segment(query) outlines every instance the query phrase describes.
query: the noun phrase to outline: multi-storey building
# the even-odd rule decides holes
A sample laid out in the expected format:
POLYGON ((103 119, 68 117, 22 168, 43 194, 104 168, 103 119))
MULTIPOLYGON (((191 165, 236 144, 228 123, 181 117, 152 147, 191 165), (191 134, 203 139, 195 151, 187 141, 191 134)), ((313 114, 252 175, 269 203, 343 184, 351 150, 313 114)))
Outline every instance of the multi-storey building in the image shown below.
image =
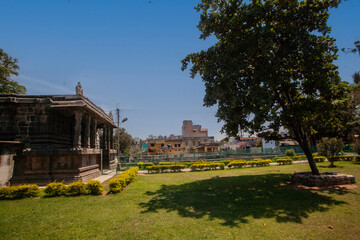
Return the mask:
POLYGON ((182 135, 180 136, 170 135, 169 137, 165 137, 151 138, 147 140, 148 146, 148 154, 160 154, 165 153, 170 154, 174 154, 182 152, 200 152, 217 151, 221 148, 218 143, 216 143, 213 136, 208 137, 208 130, 200 127, 202 125, 193 125, 192 120, 184 120, 182 128, 182 135))

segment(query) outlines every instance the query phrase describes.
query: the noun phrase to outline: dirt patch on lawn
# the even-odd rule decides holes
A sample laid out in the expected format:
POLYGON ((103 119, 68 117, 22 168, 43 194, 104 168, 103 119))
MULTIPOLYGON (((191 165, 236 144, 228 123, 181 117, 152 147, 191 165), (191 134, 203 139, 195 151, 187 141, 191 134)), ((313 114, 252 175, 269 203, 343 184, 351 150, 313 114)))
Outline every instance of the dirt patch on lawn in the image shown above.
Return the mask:
POLYGON ((296 188, 303 189, 315 190, 322 191, 339 191, 350 190, 358 188, 359 187, 355 184, 340 185, 328 186, 319 187, 315 186, 311 187, 302 185, 295 185, 288 182, 288 184, 296 188))
POLYGON ((102 194, 102 196, 104 196, 108 195, 110 191, 108 190, 104 190, 102 194))

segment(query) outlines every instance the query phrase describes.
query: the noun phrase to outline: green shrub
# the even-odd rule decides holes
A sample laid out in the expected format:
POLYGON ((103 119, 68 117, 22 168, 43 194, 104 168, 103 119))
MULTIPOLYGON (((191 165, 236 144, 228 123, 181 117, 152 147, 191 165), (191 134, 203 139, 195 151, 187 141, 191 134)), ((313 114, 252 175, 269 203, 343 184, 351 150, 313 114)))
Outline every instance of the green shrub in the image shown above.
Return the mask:
POLYGON ((334 157, 338 155, 342 150, 344 146, 343 142, 341 139, 335 138, 329 138, 325 137, 327 138, 322 138, 320 142, 317 145, 317 147, 319 154, 326 157, 330 162, 330 167, 335 167, 334 163, 335 159, 334 157))
POLYGON ((326 157, 320 156, 317 156, 313 157, 314 161, 317 162, 325 162, 327 160, 326 157))
POLYGON ((227 166, 227 167, 232 168, 241 168, 247 165, 247 161, 245 160, 233 160, 235 161, 231 161, 227 166))
POLYGON ((86 193, 86 184, 79 180, 79 181, 68 184, 67 188, 66 186, 65 195, 68 196, 74 196, 85 195, 86 193))
POLYGON ((269 159, 265 160, 261 159, 255 159, 251 161, 249 161, 249 165, 256 167, 267 166, 271 164, 269 163, 273 162, 269 159))
POLYGON ((222 160, 218 162, 223 163, 225 164, 225 166, 229 166, 227 165, 232 161, 230 160, 222 160))
POLYGON ((299 160, 303 159, 303 160, 307 159, 306 155, 299 155, 291 157, 294 159, 292 160, 299 160))
POLYGON ((117 193, 122 191, 122 189, 126 187, 126 181, 125 183, 124 179, 120 178, 116 178, 109 181, 110 192, 113 193, 117 193))
POLYGON ((174 165, 177 163, 173 162, 159 162, 158 165, 174 165))
POLYGON ((3 200, 21 199, 25 198, 34 197, 38 195, 40 191, 38 186, 34 184, 30 184, 32 185, 23 185, 15 186, 1 187, 0 190, 0 199, 3 200))
POLYGON ((159 166, 149 166, 145 169, 148 170, 148 173, 159 173, 160 171, 160 170, 159 166))
POLYGON ((333 161, 356 161, 360 160, 360 156, 358 155, 336 155, 338 156, 333 156, 333 161))
POLYGON ((47 185, 44 191, 46 197, 52 197, 65 195, 66 191, 66 187, 64 183, 62 182, 58 182, 54 181, 54 182, 47 185))
POLYGON ((164 165, 160 165, 150 166, 146 168, 148 171, 148 173, 155 173, 164 172, 168 170, 174 172, 181 172, 181 170, 187 167, 186 165, 182 164, 174 164, 170 165, 166 164, 164 165))
POLYGON ((116 177, 115 179, 110 180, 109 185, 111 194, 112 193, 117 193, 122 191, 127 185, 135 180, 137 172, 138 172, 139 168, 137 167, 132 167, 116 177))
POLYGON ((288 156, 292 157, 295 156, 295 152, 294 149, 288 149, 287 151, 286 149, 285 155, 288 156))
POLYGON ((138 162, 137 164, 140 169, 146 169, 146 167, 150 166, 154 166, 154 164, 152 163, 148 163, 138 162))
POLYGON ((102 184, 97 180, 91 180, 87 182, 86 187, 86 192, 91 195, 101 195, 104 189, 103 188, 102 184))
POLYGON ((293 163, 293 160, 290 158, 278 158, 277 160, 276 158, 276 162, 280 165, 284 165, 291 164, 293 163))
POLYGON ((223 163, 202 163, 200 164, 192 164, 190 167, 192 171, 209 170, 223 170, 225 168, 225 164, 223 163))
POLYGON ((170 165, 170 171, 177 172, 181 172, 181 170, 186 168, 186 165, 170 165))
POLYGON ((229 168, 241 168, 247 166, 252 167, 269 166, 272 161, 269 159, 264 160, 262 159, 255 159, 250 161, 242 160, 237 160, 231 161, 228 165, 229 168))
POLYGON ((205 162, 195 161, 193 162, 183 162, 180 164, 186 165, 187 168, 190 168, 191 165, 196 164, 200 164, 205 162))

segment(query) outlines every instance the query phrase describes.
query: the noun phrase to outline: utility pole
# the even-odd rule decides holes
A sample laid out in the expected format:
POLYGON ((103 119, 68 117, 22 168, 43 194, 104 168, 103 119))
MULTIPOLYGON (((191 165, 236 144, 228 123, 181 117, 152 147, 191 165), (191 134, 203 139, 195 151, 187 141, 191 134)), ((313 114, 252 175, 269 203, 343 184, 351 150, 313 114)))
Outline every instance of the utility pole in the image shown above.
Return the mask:
POLYGON ((117 133, 117 149, 118 159, 120 163, 120 147, 119 143, 120 131, 119 124, 120 126, 120 109, 118 108, 116 108, 117 120, 117 128, 118 126, 117 133))

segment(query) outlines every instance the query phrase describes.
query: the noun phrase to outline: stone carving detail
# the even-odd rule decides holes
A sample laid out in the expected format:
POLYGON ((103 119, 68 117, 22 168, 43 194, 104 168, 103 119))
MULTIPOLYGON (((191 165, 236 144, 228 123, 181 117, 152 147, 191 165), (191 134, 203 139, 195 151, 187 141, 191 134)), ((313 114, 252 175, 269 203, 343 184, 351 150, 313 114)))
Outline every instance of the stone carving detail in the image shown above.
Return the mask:
POLYGON ((109 117, 110 117, 112 121, 113 119, 113 115, 111 110, 109 113, 109 117))
POLYGON ((83 91, 82 86, 80 82, 79 81, 76 87, 76 94, 83 95, 83 91))

